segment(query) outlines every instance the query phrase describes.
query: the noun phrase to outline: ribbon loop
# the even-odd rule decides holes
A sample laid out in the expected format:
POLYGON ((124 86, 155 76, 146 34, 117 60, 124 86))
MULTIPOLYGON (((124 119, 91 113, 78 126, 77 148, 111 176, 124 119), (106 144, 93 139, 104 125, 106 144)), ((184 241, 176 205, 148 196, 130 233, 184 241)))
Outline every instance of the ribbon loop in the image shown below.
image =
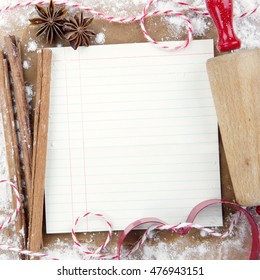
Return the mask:
MULTIPOLYGON (((86 212, 84 215, 80 216, 76 219, 73 227, 71 232, 73 241, 74 241, 74 245, 80 249, 83 253, 87 255, 91 255, 93 257, 104 258, 108 257, 107 255, 103 253, 104 250, 110 241, 112 237, 112 226, 110 222, 101 214, 100 213, 96 213, 86 212), (78 240, 76 234, 76 228, 79 223, 79 221, 92 215, 93 215, 99 218, 102 218, 108 227, 108 232, 107 236, 105 240, 100 247, 98 247, 95 251, 91 251, 87 249, 84 249, 84 248, 78 240)), ((114 256, 112 258, 114 259, 118 256, 114 256)))
POLYGON ((258 227, 254 219, 250 213, 245 209, 237 204, 236 203, 224 200, 217 199, 213 199, 211 200, 207 200, 200 203, 193 208, 190 213, 186 221, 189 222, 193 223, 198 214, 204 209, 210 206, 218 204, 224 204, 229 206, 245 215, 250 225, 251 229, 252 239, 251 246, 251 250, 249 259, 252 260, 257 260, 259 256, 260 250, 259 232, 258 227))
POLYGON ((144 36, 148 41, 157 46, 164 49, 173 50, 177 50, 186 48, 190 43, 192 41, 193 33, 193 27, 189 18, 184 15, 184 14, 180 12, 176 12, 175 10, 165 10, 167 11, 158 10, 151 13, 147 12, 150 7, 155 3, 159 1, 160 0, 151 0, 144 8, 142 14, 142 16, 140 22, 140 26, 144 36), (179 17, 185 21, 186 23, 186 29, 188 33, 186 38, 184 42, 180 45, 175 46, 171 46, 168 44, 162 43, 156 42, 158 41, 153 40, 146 30, 144 22, 145 18, 155 15, 159 15, 158 14, 166 15, 170 15, 179 17))
MULTIPOLYGON (((122 247, 126 238, 131 231, 142 225, 147 224, 152 224, 152 227, 151 225, 150 229, 154 229, 155 226, 155 228, 159 225, 163 225, 167 224, 163 221, 159 219, 151 217, 152 218, 145 218, 137 220, 132 223, 126 227, 119 237, 117 243, 117 254, 119 259, 121 259, 122 258, 121 253, 122 247)), ((134 252, 135 250, 139 248, 139 245, 143 244, 143 239, 141 238, 136 244, 124 257, 128 256, 129 254, 134 252)), ((149 227, 143 236, 146 240, 148 234, 149 234, 149 227)))
MULTIPOLYGON (((259 232, 258 227, 254 219, 247 210, 232 202, 214 199, 203 202, 194 207, 188 217, 186 223, 170 226, 160 219, 154 218, 146 218, 133 222, 123 231, 118 240, 117 247, 117 256, 110 256, 102 253, 110 241, 112 236, 112 225, 106 220, 102 214, 87 212, 82 216, 77 218, 72 229, 72 237, 75 245, 85 254, 100 258, 121 259, 121 251, 124 241, 130 232, 140 225, 151 224, 137 243, 124 257, 132 253, 141 246, 153 230, 170 230, 175 232, 180 235, 187 235, 192 228, 204 231, 214 236, 223 238, 229 235, 233 228, 234 222, 227 232, 223 234, 217 233, 207 228, 197 225, 193 223, 196 217, 202 210, 211 205, 218 204, 226 204, 230 206, 240 213, 244 214, 250 224, 252 235, 252 244, 251 248, 250 259, 258 259, 260 249, 259 244, 259 232), (87 216, 92 215, 103 218, 108 227, 108 234, 106 240, 94 251, 90 251, 82 247, 76 236, 76 227, 81 219, 89 217, 87 216)), ((193 28, 190 19, 178 10, 169 9, 164 11, 162 10, 156 10, 153 12, 148 12, 149 8, 160 0, 150 0, 147 5, 143 8, 141 15, 133 17, 124 17, 120 18, 115 16, 108 15, 77 3, 70 1, 54 1, 58 5, 62 5, 87 11, 97 17, 102 18, 110 22, 128 23, 140 21, 141 29, 146 39, 153 44, 161 48, 172 50, 176 50, 186 48, 192 40, 193 28), (153 40, 146 30, 144 22, 149 17, 154 16, 159 14, 177 16, 184 20, 186 24, 186 29, 188 33, 186 39, 182 45, 172 47, 164 43, 160 43, 153 40)), ((18 215, 21 204, 21 199, 17 188, 13 183, 6 180, 0 180, 0 183, 8 183, 14 192, 16 200, 16 207, 11 216, 0 225, 0 231, 10 226, 15 220, 18 215)), ((48 4, 49 0, 43 1, 37 0, 35 1, 29 1, 21 3, 12 4, 0 9, 0 13, 6 11, 21 7, 26 7, 44 4, 48 4)), ((0 249, 14 251, 21 254, 32 256, 45 257, 50 257, 46 254, 28 251, 4 244, 0 244, 0 249)), ((180 1, 175 3, 193 12, 200 13, 201 15, 208 16, 207 10, 202 8, 197 7, 185 2, 180 1)), ((248 11, 237 17, 243 18, 254 14, 258 11, 259 7, 255 7, 252 11, 248 11)), ((260 215, 260 206, 256 210, 260 215)))

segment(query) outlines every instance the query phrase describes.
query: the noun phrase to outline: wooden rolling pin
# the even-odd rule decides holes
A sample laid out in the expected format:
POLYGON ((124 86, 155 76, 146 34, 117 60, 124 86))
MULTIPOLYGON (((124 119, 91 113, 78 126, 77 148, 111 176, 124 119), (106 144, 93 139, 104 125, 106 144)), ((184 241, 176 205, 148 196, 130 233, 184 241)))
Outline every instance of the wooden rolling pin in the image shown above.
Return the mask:
MULTIPOLYGON (((255 206, 260 205, 260 49, 246 50, 227 54, 207 60, 207 70, 217 114, 221 134, 236 199, 238 203, 244 206, 255 206)), ((240 48, 240 42, 236 36, 233 29, 232 20, 233 15, 232 0, 206 0, 208 10, 218 30, 218 43, 217 48, 220 52, 232 50, 240 48)))

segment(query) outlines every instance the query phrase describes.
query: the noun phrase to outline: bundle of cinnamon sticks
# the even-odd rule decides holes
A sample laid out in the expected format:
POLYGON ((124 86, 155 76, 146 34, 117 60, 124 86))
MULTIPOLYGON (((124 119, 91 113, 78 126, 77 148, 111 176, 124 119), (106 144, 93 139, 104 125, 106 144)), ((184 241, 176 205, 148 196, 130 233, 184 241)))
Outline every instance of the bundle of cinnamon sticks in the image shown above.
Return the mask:
MULTIPOLYGON (((48 122, 49 98, 51 67, 51 51, 46 49, 38 51, 37 56, 37 78, 35 108, 33 112, 29 112, 26 94, 22 62, 21 46, 17 39, 13 36, 5 37, 5 52, 0 49, 0 104, 3 123, 6 146, 6 154, 10 181, 16 185, 23 200, 21 210, 15 225, 19 248, 35 251, 40 250, 42 243, 42 228, 43 214, 44 192, 44 184, 45 170, 41 167, 45 166, 47 143, 46 134, 47 136, 48 122), (45 118, 41 118, 41 114, 42 109, 45 113, 45 118)), ((24 259, 23 255, 20 259, 24 259)))

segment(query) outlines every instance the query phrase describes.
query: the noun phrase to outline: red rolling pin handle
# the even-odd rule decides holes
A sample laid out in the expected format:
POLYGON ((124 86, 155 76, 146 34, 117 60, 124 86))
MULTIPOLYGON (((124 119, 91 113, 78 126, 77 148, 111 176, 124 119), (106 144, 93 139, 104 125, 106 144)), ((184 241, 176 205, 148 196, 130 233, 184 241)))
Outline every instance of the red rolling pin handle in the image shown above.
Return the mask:
POLYGON ((218 31, 218 40, 217 49, 221 52, 229 51, 240 48, 241 44, 240 40, 237 38, 233 29, 233 5, 232 0, 206 0, 206 5, 210 15, 212 18, 215 24, 218 31))

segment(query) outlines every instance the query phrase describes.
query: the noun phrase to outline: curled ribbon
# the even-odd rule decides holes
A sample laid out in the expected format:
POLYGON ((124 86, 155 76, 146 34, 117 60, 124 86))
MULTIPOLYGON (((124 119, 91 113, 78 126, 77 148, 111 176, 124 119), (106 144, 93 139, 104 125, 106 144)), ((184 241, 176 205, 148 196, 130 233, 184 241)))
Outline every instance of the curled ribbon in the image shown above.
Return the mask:
MULTIPOLYGON (((250 260, 254 260, 258 259, 260 251, 259 231, 256 223, 253 217, 248 211, 237 204, 236 203, 217 199, 211 199, 203 202, 194 207, 191 211, 185 223, 181 223, 176 225, 169 225, 165 222, 156 218, 145 218, 134 221, 123 230, 117 241, 117 255, 111 255, 104 253, 105 250, 112 237, 112 224, 101 214, 88 212, 76 219, 72 231, 72 238, 76 247, 83 253, 94 258, 105 259, 121 259, 126 258, 141 247, 152 231, 157 230, 167 230, 172 231, 179 235, 186 235, 193 228, 207 232, 210 235, 221 238, 224 238, 230 235, 234 226, 237 222, 238 215, 233 219, 229 228, 225 233, 219 233, 211 229, 194 223, 194 221, 198 214, 204 209, 212 205, 219 204, 225 204, 231 207, 239 213, 244 214, 250 224, 252 237, 251 246, 251 250, 249 258, 250 260), (76 228, 81 219, 86 218, 91 215, 93 215, 99 218, 102 218, 108 227, 108 234, 105 240, 100 247, 93 251, 86 249, 81 245, 76 236, 76 228), (122 255, 121 251, 126 238, 131 231, 144 224, 150 224, 148 228, 139 240, 129 251, 122 255)), ((13 183, 6 180, 0 180, 0 183, 7 183, 13 189, 16 200, 16 206, 11 216, 0 225, 0 231, 10 226, 15 220, 19 213, 21 202, 20 196, 16 186, 13 183)), ((4 250, 8 250, 29 256, 34 257, 48 258, 54 260, 58 260, 58 258, 52 257, 44 253, 25 250, 6 244, 0 244, 0 249, 4 250)))
MULTIPOLYGON (((186 223, 182 223, 175 225, 168 225, 163 221, 156 218, 146 218, 133 222, 123 231, 118 240, 117 247, 117 256, 111 256, 103 253, 112 236, 112 226, 110 222, 106 220, 103 214, 87 212, 82 216, 77 218, 72 229, 72 238, 75 245, 85 254, 93 257, 113 259, 121 259, 126 257, 141 247, 149 235, 154 230, 168 230, 173 231, 180 235, 188 234, 191 228, 194 228, 205 231, 209 234, 218 237, 223 238, 230 235, 236 220, 232 221, 228 231, 223 234, 193 223, 197 215, 204 209, 211 205, 218 204, 227 204, 240 213, 245 215, 251 227, 252 239, 251 251, 248 259, 257 259, 259 256, 259 231, 256 223, 253 218, 247 210, 234 203, 223 200, 217 200, 216 199, 202 202, 193 208, 187 219, 186 223), (77 239, 76 234, 76 227, 81 219, 85 218, 90 215, 105 219, 104 220, 109 228, 107 237, 103 244, 95 251, 91 251, 84 249, 77 239), (151 224, 137 243, 126 254, 122 255, 121 250, 124 242, 129 233, 137 227, 146 224, 151 224)), ((186 48, 192 40, 193 30, 191 22, 187 16, 177 10, 158 10, 151 12, 147 11, 160 0, 150 0, 147 5, 143 8, 141 15, 134 17, 124 17, 120 18, 115 16, 108 15, 85 6, 75 3, 65 1, 55 2, 58 5, 62 5, 87 11, 96 16, 111 22, 128 23, 140 21, 140 26, 145 38, 154 45, 166 49, 171 49, 176 50, 186 48), (145 27, 145 19, 159 14, 162 15, 170 15, 179 17, 185 21, 186 25, 187 35, 186 39, 181 45, 172 47, 164 43, 160 43, 152 39, 145 27)), ((12 215, 0 225, 0 231, 10 226, 15 220, 19 212, 21 200, 16 186, 12 183, 6 180, 0 180, 0 183, 8 183, 14 192, 16 199, 16 207, 12 215)), ((20 249, 6 244, 0 244, 0 249, 13 251, 22 254, 35 257, 47 257, 54 260, 58 259, 48 256, 47 254, 20 249)), ((29 1, 6 6, 0 10, 0 13, 9 10, 20 7, 24 7, 45 4, 49 3, 49 1, 41 1, 29 1)), ((185 2, 177 1, 174 3, 180 6, 183 10, 187 10, 198 13, 204 16, 210 16, 204 7, 195 7, 185 2)), ((254 14, 258 11, 259 7, 255 7, 252 11, 247 12, 235 17, 242 18, 254 14)))
MULTIPOLYGON (((140 26, 144 36, 148 41, 157 46, 161 48, 172 50, 176 50, 185 48, 189 45, 192 40, 193 34, 193 29, 192 24, 188 17, 178 10, 186 10, 197 13, 204 16, 210 16, 205 6, 201 7, 190 5, 189 3, 181 1, 173 1, 174 4, 179 6, 181 9, 172 10, 174 9, 163 10, 159 9, 152 12, 148 12, 149 8, 161 0, 150 0, 147 5, 143 9, 141 15, 133 17, 118 17, 111 15, 107 15, 103 12, 97 11, 90 7, 87 7, 78 3, 76 3, 65 1, 55 1, 55 5, 62 5, 73 8, 78 8, 82 10, 86 11, 97 17, 101 18, 110 22, 125 23, 131 23, 136 21, 140 21, 140 26), (152 39, 145 28, 145 24, 144 20, 152 16, 158 15, 158 14, 167 16, 168 15, 179 17, 185 21, 186 25, 187 34, 186 39, 181 45, 175 46, 171 46, 167 44, 158 42, 152 39)), ((37 5, 48 4, 49 1, 39 1, 30 1, 9 5, 0 9, 0 13, 6 11, 11 10, 15 8, 32 6, 37 5)), ((255 14, 259 9, 259 5, 252 10, 244 13, 238 16, 235 15, 235 17, 240 18, 244 18, 251 15, 255 14)))
POLYGON ((87 255, 91 255, 91 257, 106 258, 113 259, 117 259, 117 256, 109 256, 109 257, 105 254, 102 253, 110 241, 112 237, 112 226, 110 222, 101 214, 99 213, 95 213, 87 212, 82 216, 78 217, 75 221, 74 226, 72 229, 72 238, 74 242, 74 245, 78 247, 78 250, 79 248, 81 252, 87 255), (95 251, 91 251, 87 249, 84 249, 80 242, 78 240, 76 236, 76 227, 81 219, 88 217, 88 216, 93 215, 97 217, 102 218, 108 227, 108 232, 107 236, 105 240, 100 247, 98 247, 95 251))
POLYGON ((144 219, 138 220, 128 226, 122 233, 118 240, 117 249, 118 258, 120 259, 122 246, 128 234, 137 227, 144 224, 149 223, 153 223, 152 227, 149 227, 141 238, 134 246, 127 255, 137 250, 144 242, 149 234, 153 230, 168 230, 173 231, 179 235, 186 235, 193 228, 205 231, 210 235, 221 238, 224 238, 230 235, 232 231, 234 224, 238 221, 235 219, 233 220, 228 230, 224 233, 219 233, 215 231, 205 227, 195 224, 194 221, 198 214, 204 209, 210 206, 217 204, 224 204, 229 206, 235 210, 239 213, 244 214, 250 224, 252 237, 251 246, 251 250, 249 258, 251 260, 257 260, 259 257, 260 249, 259 232, 258 227, 253 217, 248 211, 237 204, 236 203, 218 199, 213 199, 204 201, 195 206, 191 211, 185 223, 181 223, 176 225, 168 225, 162 221, 153 218, 151 219, 144 219))
POLYGON ((258 259, 260 251, 259 229, 254 219, 250 213, 247 210, 235 203, 224 200, 212 199, 214 200, 209 200, 202 202, 193 208, 189 215, 187 219, 188 222, 193 222, 198 214, 204 209, 208 207, 209 206, 217 204, 224 204, 229 206, 235 210, 238 211, 244 215, 247 219, 250 225, 251 229, 252 238, 251 245, 251 251, 249 259, 254 260, 258 259))
MULTIPOLYGON (((21 205, 21 200, 20 195, 16 186, 16 185, 9 181, 5 180, 0 180, 0 184, 1 184, 5 183, 9 185, 13 191, 16 199, 16 206, 11 216, 4 221, 0 226, 0 233, 4 228, 8 228, 16 219, 19 214, 20 209, 21 205)), ((0 244, 0 249, 12 251, 17 253, 29 256, 38 257, 48 257, 53 260, 57 260, 57 258, 53 258, 44 253, 34 252, 28 250, 24 250, 16 247, 12 245, 2 244, 0 244)))

